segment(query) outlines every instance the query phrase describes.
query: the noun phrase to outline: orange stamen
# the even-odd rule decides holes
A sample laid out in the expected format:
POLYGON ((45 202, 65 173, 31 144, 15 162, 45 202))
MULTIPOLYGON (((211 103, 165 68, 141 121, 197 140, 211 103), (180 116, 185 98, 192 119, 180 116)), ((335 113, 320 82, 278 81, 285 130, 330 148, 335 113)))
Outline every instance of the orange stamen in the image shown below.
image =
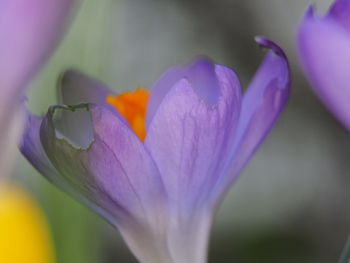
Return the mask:
POLYGON ((112 106, 126 119, 134 133, 138 136, 141 141, 144 141, 146 134, 146 129, 145 120, 148 100, 149 98, 149 92, 146 90, 139 87, 133 92, 125 92, 120 94, 116 96, 112 95, 108 95, 106 98, 106 102, 112 106))

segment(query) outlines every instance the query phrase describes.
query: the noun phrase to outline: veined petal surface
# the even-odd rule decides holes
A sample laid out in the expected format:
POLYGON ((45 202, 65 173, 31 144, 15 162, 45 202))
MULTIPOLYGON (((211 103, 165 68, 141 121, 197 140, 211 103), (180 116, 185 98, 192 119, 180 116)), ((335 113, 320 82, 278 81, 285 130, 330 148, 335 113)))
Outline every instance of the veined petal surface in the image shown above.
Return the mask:
POLYGON ((147 262, 166 262, 169 258, 165 241, 164 224, 166 215, 165 206, 166 198, 159 173, 152 160, 148 155, 142 144, 126 125, 107 109, 97 106, 83 105, 89 107, 94 133, 94 140, 88 148, 76 148, 63 138, 59 138, 54 123, 54 112, 60 109, 65 110, 71 110, 66 106, 59 106, 51 108, 43 120, 34 116, 30 116, 24 140, 21 147, 21 151, 37 169, 57 185, 99 213, 114 225, 118 227, 127 242, 137 257, 147 262), (40 122, 40 130, 37 129, 40 122))
POLYGON ((212 208, 208 204, 212 187, 221 172, 233 141, 240 111, 241 101, 240 85, 235 73, 225 67, 216 65, 215 72, 218 83, 218 89, 219 96, 215 105, 208 105, 198 94, 186 77, 175 84, 161 102, 150 124, 145 144, 160 171, 169 199, 171 216, 168 228, 168 236, 170 249, 175 262, 206 262, 207 241, 213 215, 212 208))
POLYGON ((148 128, 158 108, 165 97, 175 84, 182 79, 187 79, 191 86, 197 93, 199 97, 211 106, 217 103, 220 89, 216 76, 215 68, 215 64, 207 58, 203 57, 199 57, 190 64, 171 68, 160 77, 153 86, 151 90, 151 97, 148 104, 147 117, 147 126, 148 128))
POLYGON ((216 105, 208 106, 197 94, 187 79, 183 79, 173 86, 161 103, 150 125, 145 141, 145 145, 158 166, 171 202, 174 208, 191 210, 193 207, 200 206, 205 199, 216 174, 221 171, 223 162, 230 147, 229 141, 234 135, 239 116, 241 103, 240 85, 235 73, 222 66, 216 66, 216 72, 220 77, 220 96, 216 105))
POLYGON ((28 111, 27 114, 26 126, 24 132, 22 141, 20 147, 21 152, 28 161, 44 176, 51 182, 90 207, 107 220, 112 223, 114 222, 113 217, 103 210, 97 206, 97 207, 78 192, 75 191, 71 184, 61 176, 48 158, 42 146, 40 138, 40 128, 43 119, 37 116, 31 114, 28 111))

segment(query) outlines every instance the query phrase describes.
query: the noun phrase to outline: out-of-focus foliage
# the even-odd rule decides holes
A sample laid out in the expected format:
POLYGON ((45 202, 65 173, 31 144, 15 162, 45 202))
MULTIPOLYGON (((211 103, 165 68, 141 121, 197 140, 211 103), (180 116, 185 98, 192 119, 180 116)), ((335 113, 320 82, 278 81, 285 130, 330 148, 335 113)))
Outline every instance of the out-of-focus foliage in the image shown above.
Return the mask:
POLYGON ((350 261, 350 239, 349 237, 345 245, 340 258, 339 263, 349 263, 350 261))

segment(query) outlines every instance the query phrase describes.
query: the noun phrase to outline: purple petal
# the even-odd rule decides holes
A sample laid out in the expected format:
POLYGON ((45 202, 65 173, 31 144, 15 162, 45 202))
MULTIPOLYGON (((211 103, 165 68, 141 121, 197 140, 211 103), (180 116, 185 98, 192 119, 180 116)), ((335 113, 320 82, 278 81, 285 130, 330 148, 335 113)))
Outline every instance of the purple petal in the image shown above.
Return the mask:
POLYGON ((265 38, 257 37, 256 41, 261 45, 273 51, 269 51, 250 84, 243 98, 241 112, 235 140, 231 155, 233 157, 228 163, 228 170, 227 174, 223 174, 217 184, 218 188, 216 190, 220 199, 223 194, 228 188, 232 182, 251 157, 273 126, 284 108, 290 91, 290 72, 287 59, 282 49, 271 41, 265 38))
MULTIPOLYGON (((18 119, 17 112, 21 110, 20 99, 24 90, 50 54, 56 45, 62 33, 65 23, 67 17, 70 12, 75 1, 71 0, 1 0, 0 5, 0 70, 1 74, 0 83, 1 90, 0 103, 0 146, 4 153, 9 144, 12 144, 12 149, 8 148, 8 152, 12 152, 20 137, 21 130, 18 124, 17 130, 10 130, 6 128, 13 126, 13 119, 18 119), (17 137, 13 136, 18 133, 17 137)), ((7 157, 1 156, 2 161, 7 161, 10 154, 7 157)))
POLYGON ((166 219, 162 218, 166 215, 163 206, 164 194, 160 180, 157 178, 158 172, 138 141, 129 134, 123 135, 126 127, 119 127, 115 116, 107 110, 95 107, 91 111, 95 125, 101 125, 95 129, 95 141, 87 150, 81 149, 75 149, 64 140, 56 138, 52 120, 53 108, 48 114, 43 123, 41 118, 32 115, 28 115, 27 125, 22 143, 20 147, 23 154, 33 166, 49 180, 102 216, 112 224, 118 227, 129 246, 138 258, 150 262, 168 262, 169 258, 164 232, 166 219), (53 153, 49 152, 50 160, 42 146, 40 138, 40 128, 45 145, 51 151, 58 151, 53 153), (123 158, 129 158, 132 164, 123 163, 123 158), (111 148, 118 146, 119 153, 111 148), (125 174, 134 170, 138 172, 133 174, 125 174), (109 130, 104 130, 107 124, 109 130))
POLYGON ((116 218, 123 217, 124 213, 131 214, 135 217, 147 217, 142 220, 148 220, 147 216, 151 213, 147 208, 151 205, 156 208, 158 203, 164 200, 163 186, 157 169, 140 141, 127 125, 107 109, 99 106, 90 106, 86 104, 77 106, 74 111, 85 109, 89 106, 94 134, 94 140, 87 149, 77 149, 64 139, 57 138, 53 117, 57 109, 68 110, 73 109, 65 106, 56 106, 51 108, 41 124, 41 142, 48 157, 61 176, 65 178, 80 192, 97 200, 101 199, 102 207, 111 206, 108 210, 114 212, 116 218))
POLYGON ((103 217, 108 221, 113 224, 115 220, 110 214, 86 199, 86 197, 81 196, 81 194, 76 192, 65 178, 63 178, 53 166, 51 163, 42 147, 39 134, 40 130, 40 126, 42 122, 42 118, 31 114, 27 111, 27 118, 26 125, 23 136, 22 141, 20 145, 20 151, 24 156, 38 171, 40 173, 53 183, 69 194, 76 198, 88 206, 103 217))
MULTIPOLYGON (((216 78, 219 84, 219 96, 216 105, 208 106, 194 89, 188 79, 182 79, 172 88, 164 98, 158 108, 149 127, 145 142, 145 145, 156 162, 162 176, 170 201, 170 218, 167 229, 168 243, 173 262, 206 262, 208 240, 213 214, 212 208, 208 202, 212 188, 218 176, 222 171, 225 162, 232 145, 240 110, 241 94, 239 81, 235 73, 226 67, 215 65, 216 78)), ((202 83, 199 79, 197 83, 202 83)))
POLYGON ((11 90, 12 94, 20 92, 25 88, 30 80, 38 70, 57 44, 62 34, 68 16, 72 10, 74 0, 2 0, 0 4, 0 56, 1 60, 0 65, 0 72, 2 72, 2 76, 0 81, 1 87, 11 90))
POLYGON ((184 67, 175 67, 170 69, 166 72, 158 79, 154 85, 151 90, 151 95, 148 103, 147 110, 146 123, 148 128, 152 119, 160 104, 171 88, 185 73, 185 71, 184 67))
POLYGON ((188 81, 197 94, 208 106, 212 106, 216 104, 218 100, 220 91, 219 83, 217 79, 215 68, 215 64, 208 59, 204 58, 200 58, 195 61, 189 66, 185 77, 188 81))
POLYGON ((201 99, 211 106, 217 103, 220 88, 216 77, 215 66, 209 59, 201 57, 192 62, 191 64, 180 67, 175 67, 169 70, 160 77, 151 90, 151 97, 148 104, 147 115, 147 127, 149 127, 150 123, 160 104, 164 98, 175 84, 182 79, 186 78, 201 99))
MULTIPOLYGON (((103 106, 109 109, 116 114, 116 110, 106 103, 106 98, 108 94, 115 95, 115 93, 109 89, 102 83, 86 75, 75 70, 67 70, 62 76, 59 82, 58 89, 59 104, 74 105, 82 103, 92 103, 103 106)), ((73 114, 69 111, 63 111, 61 120, 57 125, 57 127, 64 136, 68 138, 77 145, 87 147, 93 139, 93 132, 91 128, 91 120, 89 112, 85 111, 78 111, 73 114)))
POLYGON ((350 1, 348 0, 336 0, 330 9, 328 16, 329 18, 333 18, 334 19, 344 27, 350 34, 350 1))
POLYGON ((230 149, 230 142, 234 136, 240 109, 240 103, 241 97, 239 80, 233 72, 227 68, 217 65, 215 69, 220 89, 220 96, 216 105, 208 106, 197 94, 187 79, 180 80, 168 93, 163 100, 154 116, 149 128, 144 145, 148 148, 160 171, 173 208, 176 210, 191 214, 194 207, 202 205, 215 180, 220 171, 230 149))
POLYGON ((50 177, 51 175, 56 173, 55 168, 51 164, 42 148, 39 135, 39 131, 42 120, 42 118, 31 114, 27 111, 27 117, 25 130, 23 136, 22 142, 20 146, 20 149, 22 153, 27 159, 37 170, 50 177))
POLYGON ((275 89, 277 93, 281 92, 284 94, 283 99, 288 97, 290 85, 290 73, 286 55, 284 54, 283 50, 271 41, 263 37, 256 37, 256 40, 260 46, 267 48, 272 50, 267 55, 253 78, 244 96, 243 101, 241 117, 240 116, 239 134, 243 134, 250 121, 252 116, 256 113, 256 109, 262 102, 267 90, 271 87, 275 89))
POLYGON ((350 65, 350 35, 348 31, 333 19, 327 18, 319 19, 307 14, 299 27, 297 39, 299 57, 305 73, 309 80, 313 89, 327 107, 343 124, 350 131, 350 105, 348 99, 350 96, 350 87, 349 89, 350 77, 349 71, 350 65))
POLYGON ((191 214, 191 218, 189 219, 182 215, 172 215, 169 221, 169 225, 167 231, 168 241, 168 245, 171 255, 172 260, 168 262, 184 262, 199 263, 208 262, 207 258, 208 252, 208 244, 210 232, 211 230, 213 217, 215 213, 210 209, 205 210, 199 209, 193 209, 191 214))

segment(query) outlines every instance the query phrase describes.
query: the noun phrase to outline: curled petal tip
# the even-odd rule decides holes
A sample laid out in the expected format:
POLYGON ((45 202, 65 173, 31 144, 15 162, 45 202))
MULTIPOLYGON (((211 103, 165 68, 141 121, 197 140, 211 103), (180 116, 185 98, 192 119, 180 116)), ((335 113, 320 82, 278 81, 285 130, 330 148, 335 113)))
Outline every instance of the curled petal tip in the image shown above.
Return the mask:
POLYGON ((280 74, 278 78, 284 83, 280 86, 288 90, 290 89, 291 81, 291 77, 290 68, 287 56, 281 47, 271 40, 265 37, 261 36, 257 36, 254 40, 258 43, 260 47, 269 49, 271 50, 270 54, 276 54, 275 58, 279 58, 275 61, 279 61, 278 64, 278 68, 284 72, 280 74))
POLYGON ((271 50, 277 55, 285 59, 287 59, 287 57, 283 50, 275 43, 271 40, 265 37, 261 36, 257 36, 256 35, 255 40, 261 47, 266 48, 271 50))

